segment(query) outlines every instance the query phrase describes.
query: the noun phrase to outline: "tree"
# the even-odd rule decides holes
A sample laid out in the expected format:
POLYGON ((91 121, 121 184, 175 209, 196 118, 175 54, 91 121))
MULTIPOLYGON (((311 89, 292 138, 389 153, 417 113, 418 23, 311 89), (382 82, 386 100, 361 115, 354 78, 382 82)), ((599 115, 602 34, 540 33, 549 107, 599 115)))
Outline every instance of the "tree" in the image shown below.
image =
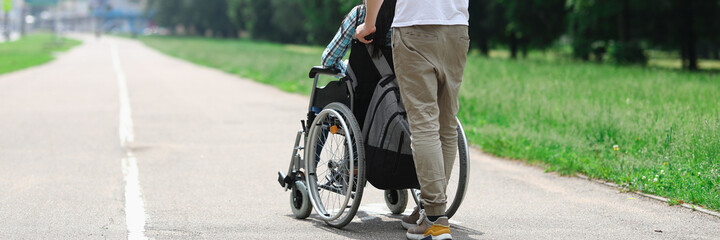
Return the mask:
POLYGON ((600 43, 614 43, 611 52, 615 61, 622 63, 627 62, 639 62, 646 61, 643 51, 643 44, 653 47, 671 50, 677 50, 680 54, 684 69, 694 70, 698 68, 697 62, 700 43, 717 44, 720 40, 720 20, 717 16, 720 12, 720 7, 715 0, 695 0, 691 1, 675 0, 635 0, 631 1, 623 0, 568 0, 568 5, 572 10, 570 21, 571 26, 570 30, 573 41, 574 56, 587 60, 593 44, 600 43))
POLYGON ((363 2, 327 0, 228 0, 230 6, 228 13, 233 21, 241 30, 249 32, 252 38, 289 43, 303 43, 324 44, 331 39, 345 14, 357 4, 363 2))
POLYGON ((195 18, 193 22, 199 34, 220 37, 234 37, 237 35, 227 14, 228 4, 228 0, 212 0, 210 1, 190 1, 192 2, 190 10, 195 18))
MULTIPOLYGON (((487 56, 492 46, 500 44, 509 46, 512 58, 516 58, 519 52, 525 56, 530 48, 541 49, 550 47, 563 33, 571 39, 574 57, 588 61, 592 55, 597 61, 602 61, 607 51, 617 63, 643 63, 648 60, 644 52, 647 47, 678 51, 685 69, 698 69, 698 58, 720 58, 720 0, 542 0, 472 0, 469 7, 470 21, 469 32, 472 42, 471 46, 487 56)), ((330 41, 343 17, 362 0, 341 1, 333 0, 148 0, 148 6, 157 24, 168 28, 175 33, 176 26, 182 26, 188 34, 218 37, 236 37, 240 31, 251 38, 288 43, 308 43, 322 45, 330 41)))
POLYGON ((717 17, 720 12, 720 7, 715 0, 695 0, 691 1, 671 0, 660 0, 654 2, 652 7, 653 13, 657 16, 663 16, 653 21, 648 32, 648 41, 655 46, 664 48, 677 50, 680 54, 683 68, 689 70, 698 70, 698 54, 700 43, 704 42, 717 45, 720 41, 720 19, 717 17))
POLYGON ((161 26, 168 27, 176 35, 175 27, 180 25, 186 28, 191 35, 204 35, 208 34, 212 36, 223 37, 232 37, 236 36, 233 24, 227 14, 228 4, 228 0, 212 0, 206 1, 184 0, 149 0, 148 5, 148 9, 153 12, 153 19, 161 26))
POLYGON ((246 26, 250 33, 253 38, 258 39, 269 40, 273 40, 273 34, 276 30, 271 22, 273 11, 271 2, 267 0, 246 0, 249 6, 245 10, 245 22, 246 26))
MULTIPOLYGON (((620 55, 626 55, 623 51, 633 51, 639 46, 636 42, 640 39, 641 33, 642 25, 647 23, 648 19, 643 19, 643 16, 639 13, 645 10, 646 0, 637 0, 633 1, 619 0, 605 0, 601 1, 593 0, 568 0, 568 7, 571 8, 570 21, 570 33, 573 43, 573 53, 575 57, 585 60, 589 60, 589 54, 594 53, 598 61, 602 61, 602 56, 610 42, 614 42, 617 48, 613 50, 613 54, 620 55)), ((620 59, 620 62, 625 62, 625 59, 620 59)))
POLYGON ((488 56, 489 54, 490 45, 494 42, 498 43, 504 41, 504 30, 507 23, 504 13, 505 11, 501 4, 495 0, 474 0, 469 2, 469 11, 470 15, 469 26, 469 34, 472 41, 471 46, 473 48, 478 48, 483 55, 488 56))
POLYGON ((274 11, 270 21, 275 27, 277 31, 277 35, 275 37, 278 41, 288 43, 307 43, 307 32, 305 28, 306 16, 298 9, 302 9, 302 2, 299 0, 271 0, 274 11))
POLYGON ((505 32, 509 45, 511 53, 511 58, 516 58, 518 49, 522 49, 523 55, 527 55, 528 48, 531 47, 541 49, 547 48, 565 31, 566 27, 565 21, 566 15, 566 0, 496 0, 502 5, 505 10, 504 15, 507 22, 505 32))
POLYGON ((236 31, 237 31, 239 36, 241 32, 248 32, 248 29, 245 23, 248 18, 247 10, 249 7, 249 1, 245 0, 228 0, 227 14, 236 31))
POLYGON ((354 4, 350 1, 324 0, 298 0, 301 2, 302 10, 306 18, 304 29, 307 31, 307 41, 314 44, 326 44, 331 40, 338 28, 341 21, 348 12, 354 5, 362 3, 358 1, 354 4))

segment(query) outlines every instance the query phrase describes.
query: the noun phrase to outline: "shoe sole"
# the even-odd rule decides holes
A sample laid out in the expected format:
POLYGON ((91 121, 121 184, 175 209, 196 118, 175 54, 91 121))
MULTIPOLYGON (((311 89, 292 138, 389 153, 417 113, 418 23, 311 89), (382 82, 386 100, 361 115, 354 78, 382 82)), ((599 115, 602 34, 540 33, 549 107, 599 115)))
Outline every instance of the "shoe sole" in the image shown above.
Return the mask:
POLYGON ((425 234, 416 234, 406 233, 406 235, 407 239, 412 240, 451 240, 453 239, 451 235, 452 234, 447 234, 447 233, 436 236, 429 235, 427 236, 422 236, 425 234))
POLYGON ((402 227, 407 230, 412 227, 416 227, 417 225, 418 224, 405 223, 407 222, 401 221, 402 227))

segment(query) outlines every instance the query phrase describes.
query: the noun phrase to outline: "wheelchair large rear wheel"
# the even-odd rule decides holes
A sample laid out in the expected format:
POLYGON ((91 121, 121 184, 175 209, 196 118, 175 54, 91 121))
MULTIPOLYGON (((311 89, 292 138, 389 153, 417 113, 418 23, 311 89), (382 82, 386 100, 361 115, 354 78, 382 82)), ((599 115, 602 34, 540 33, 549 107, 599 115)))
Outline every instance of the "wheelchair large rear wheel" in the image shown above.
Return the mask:
POLYGON ((359 207, 365 184, 365 152, 360 128, 352 113, 345 105, 338 103, 331 103, 318 114, 312 124, 308 133, 305 149, 305 161, 306 177, 309 197, 314 208, 320 218, 333 227, 341 228, 348 224, 354 217, 359 207))
MULTIPOLYGON (((465 133, 461 124, 458 119, 458 125, 457 129, 458 137, 458 151, 454 163, 452 171, 446 190, 447 208, 445 214, 449 219, 455 214, 463 200, 466 192, 469 179, 468 179, 470 164, 469 154, 469 149, 465 133)), ((413 200, 419 205, 420 190, 416 189, 412 189, 413 200)))

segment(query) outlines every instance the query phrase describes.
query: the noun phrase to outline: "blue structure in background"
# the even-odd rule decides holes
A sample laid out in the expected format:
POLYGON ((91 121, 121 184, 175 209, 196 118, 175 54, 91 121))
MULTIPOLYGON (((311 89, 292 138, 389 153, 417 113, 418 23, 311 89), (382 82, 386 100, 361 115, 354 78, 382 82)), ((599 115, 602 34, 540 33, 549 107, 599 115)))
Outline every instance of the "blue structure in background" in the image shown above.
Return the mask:
POLYGON ((91 15, 98 20, 98 27, 101 29, 95 29, 105 32, 109 32, 130 33, 134 35, 139 35, 143 33, 147 27, 148 23, 148 14, 145 13, 144 8, 144 1, 114 0, 93 0, 91 7, 93 8, 91 15))

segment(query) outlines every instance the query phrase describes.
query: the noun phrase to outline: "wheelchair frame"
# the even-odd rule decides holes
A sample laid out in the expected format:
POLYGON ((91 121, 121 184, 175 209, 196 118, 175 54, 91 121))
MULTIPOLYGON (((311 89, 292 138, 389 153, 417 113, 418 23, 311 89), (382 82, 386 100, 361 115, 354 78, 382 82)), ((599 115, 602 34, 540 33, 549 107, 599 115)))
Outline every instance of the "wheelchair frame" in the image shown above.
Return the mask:
MULTIPOLYGON (((308 76, 314 79, 306 120, 301 120, 302 128, 296 133, 296 137, 287 174, 278 171, 278 181, 285 191, 291 190, 290 199, 291 208, 296 218, 303 219, 308 217, 314 209, 325 216, 320 216, 328 224, 337 228, 342 228, 350 222, 358 209, 363 190, 366 185, 364 159, 364 146, 353 146, 358 150, 355 154, 353 149, 349 149, 351 156, 363 156, 358 165, 362 165, 361 171, 352 175, 356 178, 348 185, 353 191, 360 192, 357 196, 351 192, 346 196, 345 203, 346 206, 350 197, 355 204, 350 206, 350 213, 339 221, 335 221, 347 209, 339 210, 339 215, 332 217, 324 210, 323 202, 319 203, 322 209, 318 210, 316 200, 310 197, 309 184, 306 174, 307 169, 302 168, 308 163, 298 151, 302 150, 306 155, 309 141, 308 136, 316 117, 321 114, 314 111, 313 107, 319 108, 323 111, 333 111, 336 116, 348 116, 347 111, 342 115, 332 109, 322 109, 335 102, 333 98, 342 95, 331 96, 329 101, 318 97, 318 93, 326 87, 318 88, 319 77, 323 75, 341 78, 345 77, 339 70, 319 67, 313 67, 308 76), (353 182, 359 179, 357 186, 353 188, 353 182), (321 106, 315 106, 319 101, 321 106)), ((449 208, 446 214, 449 218, 455 213, 464 198, 468 183, 469 160, 467 140, 461 125, 458 120, 458 151, 459 177, 457 193, 449 204, 449 208)), ((398 214, 404 212, 410 195, 406 189, 386 190, 384 196, 386 204, 393 214, 398 214)), ((355 98, 351 80, 336 81, 344 84, 347 89, 348 99, 347 103, 341 103, 345 106, 349 105, 351 121, 357 122, 352 114, 355 98)), ((419 205, 419 190, 413 189, 411 193, 414 201, 419 205)), ((362 144, 362 137, 352 133, 353 138, 360 137, 354 142, 362 144)), ((318 186, 318 189, 332 190, 318 186)), ((353 140, 345 136, 348 142, 353 140)), ((350 167, 354 167, 351 160, 350 167)), ((335 94, 334 90, 329 93, 335 94)))

